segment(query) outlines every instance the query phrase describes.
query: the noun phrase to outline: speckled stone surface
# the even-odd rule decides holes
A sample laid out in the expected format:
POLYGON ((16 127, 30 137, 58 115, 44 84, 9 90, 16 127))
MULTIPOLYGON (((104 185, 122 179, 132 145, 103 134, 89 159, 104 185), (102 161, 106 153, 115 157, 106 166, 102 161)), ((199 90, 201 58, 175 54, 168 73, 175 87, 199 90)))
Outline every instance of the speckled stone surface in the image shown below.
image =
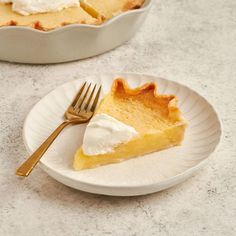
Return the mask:
POLYGON ((100 56, 77 62, 55 65, 39 66, 12 64, 0 61, 0 205, 0 235, 22 235, 26 236, 63 235, 160 235, 213 235, 236 235, 236 109, 235 105, 236 89, 236 0, 230 0, 164 0, 154 0, 154 4, 147 20, 142 28, 132 40, 115 50, 100 56), (150 73, 175 80, 192 87, 200 93, 206 96, 219 112, 223 123, 224 133, 220 148, 211 158, 209 164, 194 177, 182 184, 165 191, 147 196, 128 198, 106 197, 85 193, 71 189, 55 181, 38 168, 34 172, 28 179, 21 179, 14 175, 16 167, 27 157, 22 138, 22 129, 24 118, 35 103, 52 89, 65 82, 82 77, 91 73, 99 73, 108 71, 126 71, 150 73))

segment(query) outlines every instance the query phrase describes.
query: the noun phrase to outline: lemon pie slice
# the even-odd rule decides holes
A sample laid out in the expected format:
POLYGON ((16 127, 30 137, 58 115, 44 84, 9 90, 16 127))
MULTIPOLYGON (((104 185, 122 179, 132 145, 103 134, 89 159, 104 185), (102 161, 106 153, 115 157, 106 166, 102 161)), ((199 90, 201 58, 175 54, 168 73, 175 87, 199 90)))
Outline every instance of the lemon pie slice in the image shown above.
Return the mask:
POLYGON ((177 105, 177 97, 173 95, 162 95, 157 93, 157 83, 152 83, 146 84, 141 87, 134 89, 130 88, 124 79, 118 79, 114 81, 111 93, 105 96, 98 108, 95 115, 87 126, 82 147, 76 152, 73 165, 75 170, 80 170, 123 161, 149 153, 172 147, 173 146, 180 145, 184 137, 185 130, 187 125, 177 105))

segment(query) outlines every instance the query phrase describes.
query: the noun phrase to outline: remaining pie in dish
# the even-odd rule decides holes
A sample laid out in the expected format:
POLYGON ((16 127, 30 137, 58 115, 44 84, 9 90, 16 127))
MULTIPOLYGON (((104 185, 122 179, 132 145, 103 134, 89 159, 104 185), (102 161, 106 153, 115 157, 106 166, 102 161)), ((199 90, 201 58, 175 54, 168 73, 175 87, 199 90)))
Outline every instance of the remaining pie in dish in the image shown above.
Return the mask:
POLYGON ((67 8, 57 12, 44 13, 28 15, 27 16, 19 14, 13 11, 10 4, 0 3, 0 26, 7 26, 11 25, 15 26, 28 26, 37 29, 46 31, 61 27, 63 25, 79 23, 80 24, 98 24, 99 20, 93 17, 83 10, 80 6, 67 8))
MULTIPOLYGON (((27 26, 41 30, 47 31, 55 29, 65 25, 72 24, 88 24, 97 25, 101 24, 114 16, 123 12, 141 7, 144 1, 145 0, 81 0, 79 4, 74 6, 61 9, 57 11, 40 13, 30 13, 26 15, 23 15, 18 12, 14 11, 10 0, 5 0, 6 3, 0 1, 0 26, 27 26)), ((53 1, 49 2, 52 6, 53 1)), ((34 9, 34 5, 31 9, 34 9)))
POLYGON ((114 83, 110 94, 106 95, 100 104, 94 116, 86 128, 83 144, 81 148, 76 152, 73 165, 75 170, 79 170, 96 167, 107 164, 120 162, 126 160, 149 153, 172 147, 178 145, 182 142, 187 124, 182 116, 177 104, 177 97, 173 95, 162 95, 157 93, 157 83, 149 83, 135 89, 130 88, 124 79, 117 79, 114 83))

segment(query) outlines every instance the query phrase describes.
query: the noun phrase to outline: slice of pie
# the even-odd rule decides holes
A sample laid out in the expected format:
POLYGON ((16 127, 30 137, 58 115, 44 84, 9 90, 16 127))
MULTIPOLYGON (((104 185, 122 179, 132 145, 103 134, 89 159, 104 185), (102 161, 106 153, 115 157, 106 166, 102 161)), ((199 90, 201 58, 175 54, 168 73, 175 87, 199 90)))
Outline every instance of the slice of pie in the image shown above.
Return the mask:
POLYGON ((98 108, 95 115, 87 126, 85 133, 84 142, 81 148, 76 152, 73 165, 75 170, 79 170, 96 167, 112 163, 116 163, 149 153, 172 147, 178 145, 182 142, 187 124, 183 118, 177 104, 177 97, 173 95, 162 95, 157 93, 157 83, 149 83, 135 89, 130 88, 124 79, 118 79, 114 81, 111 93, 105 96, 98 108), (90 135, 85 135, 89 128, 90 135), (108 117, 107 121, 102 120, 108 117), (113 144, 112 148, 108 147, 113 144))
POLYGON ((95 18, 90 15, 79 6, 74 7, 70 7, 57 12, 44 13, 36 14, 26 16, 17 13, 12 10, 11 4, 0 3, 0 26, 14 25, 19 26, 27 26, 38 29, 46 31, 54 29, 69 24, 73 24, 77 23, 82 24, 98 24, 101 22, 95 18))

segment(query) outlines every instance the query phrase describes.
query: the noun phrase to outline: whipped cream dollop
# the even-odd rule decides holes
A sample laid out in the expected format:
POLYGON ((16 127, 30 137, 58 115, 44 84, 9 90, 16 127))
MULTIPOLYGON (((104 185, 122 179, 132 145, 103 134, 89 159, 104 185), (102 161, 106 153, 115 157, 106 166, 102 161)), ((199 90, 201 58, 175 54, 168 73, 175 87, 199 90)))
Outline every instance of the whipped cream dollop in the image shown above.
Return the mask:
POLYGON ((110 116, 106 114, 96 114, 91 120, 86 129, 83 141, 83 147, 82 145, 83 152, 87 155, 96 155, 110 153, 114 151, 114 148, 118 146, 119 144, 126 143, 138 135, 138 133, 133 127, 129 126, 110 116))
POLYGON ((0 0, 0 2, 7 3, 12 3, 12 10, 19 13, 23 15, 27 15, 40 13, 53 12, 59 11, 65 8, 76 6, 79 6, 79 0, 10 0, 12 1, 4 0, 0 0))

